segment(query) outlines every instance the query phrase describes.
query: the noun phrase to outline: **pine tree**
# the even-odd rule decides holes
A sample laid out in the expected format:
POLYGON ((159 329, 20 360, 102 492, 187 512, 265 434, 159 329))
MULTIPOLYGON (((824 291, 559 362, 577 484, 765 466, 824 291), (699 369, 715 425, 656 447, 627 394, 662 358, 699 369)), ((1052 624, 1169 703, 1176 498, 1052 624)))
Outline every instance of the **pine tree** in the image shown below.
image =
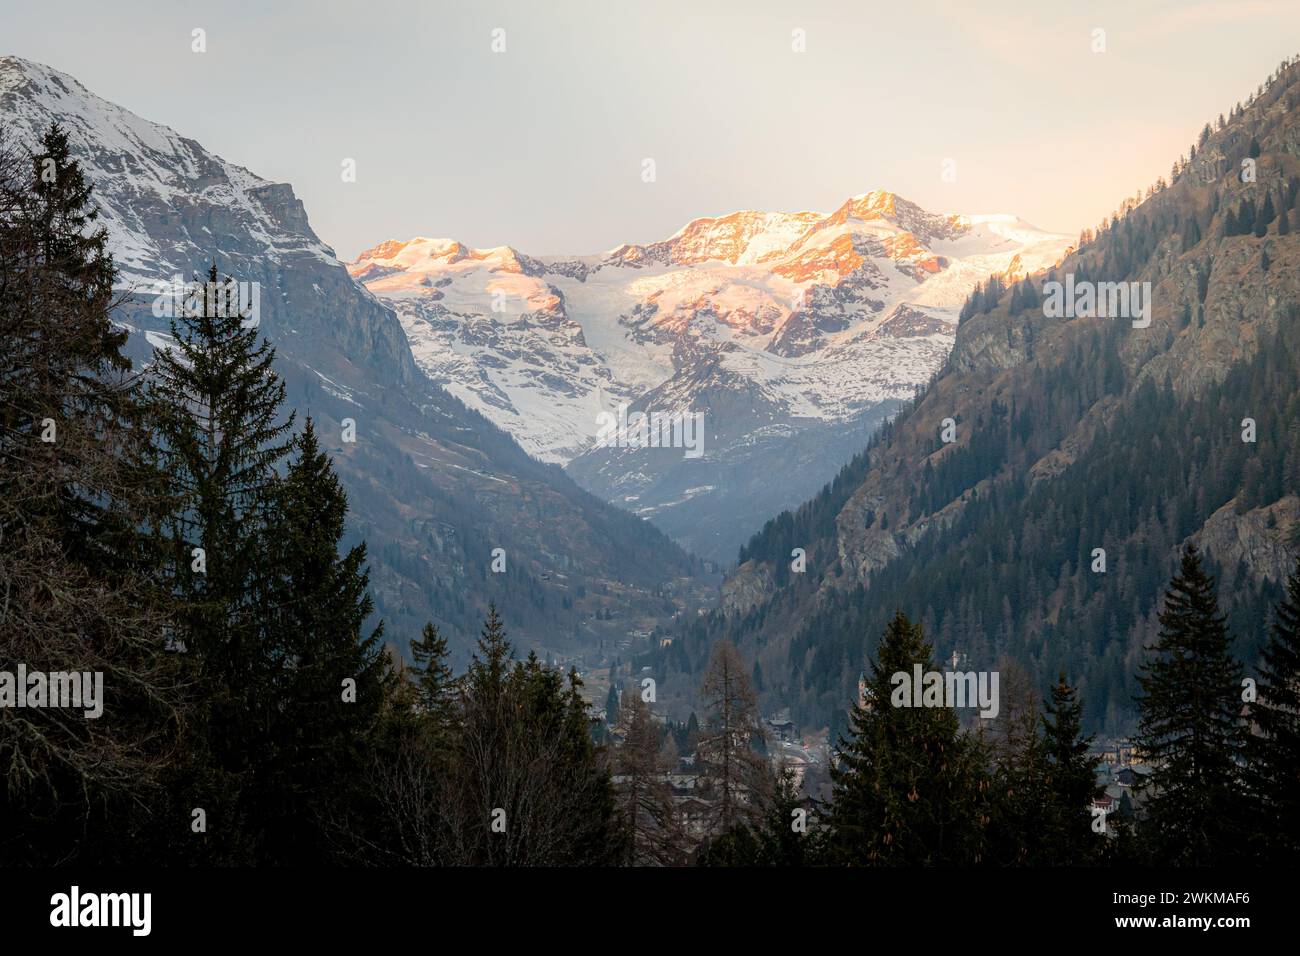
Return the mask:
POLYGON ((364 542, 338 554, 347 516, 347 498, 328 455, 320 449, 311 418, 294 441, 287 473, 277 486, 268 524, 267 543, 271 559, 259 589, 264 601, 258 613, 265 625, 259 653, 277 701, 270 705, 263 730, 271 745, 268 762, 260 768, 256 797, 269 839, 262 858, 271 862, 312 862, 322 843, 320 821, 333 814, 362 774, 364 743, 377 722, 389 675, 379 648, 382 622, 366 635, 365 622, 372 610, 364 542))
POLYGON ((1052 863, 1059 865, 1079 865, 1089 862, 1095 856, 1095 840, 1087 808, 1097 789, 1093 761, 1089 753, 1094 737, 1082 735, 1082 702, 1077 699, 1075 689, 1062 673, 1051 689, 1051 696, 1042 719, 1048 768, 1048 786, 1050 797, 1050 823, 1046 838, 1051 845, 1052 863))
POLYGON ((1043 839, 1051 823, 1051 806, 1047 752, 1039 730, 1040 717, 1037 698, 1029 687, 1027 674, 1018 665, 1004 661, 1000 666, 1001 684, 999 716, 993 721, 993 769, 991 788, 993 805, 987 843, 991 861, 1003 865, 1041 865, 1057 862, 1049 856, 1053 848, 1043 839))
POLYGON ((0 863, 47 865, 57 861, 119 862, 137 851, 183 716, 174 663, 164 651, 169 615, 168 596, 158 584, 160 565, 154 529, 168 505, 164 477, 156 465, 148 421, 128 360, 120 353, 127 334, 113 325, 115 269, 84 172, 72 155, 66 133, 56 125, 44 134, 38 154, 28 157, 0 147, 0 671, 11 673, 19 661, 33 672, 100 673, 111 694, 111 719, 70 721, 60 709, 0 707, 0 760, 8 782, 0 791, 0 819, 26 821, 20 829, 0 827, 0 863))
POLYGON ((1254 830, 1260 837, 1260 854, 1269 861, 1293 865, 1300 857, 1300 559, 1287 580, 1285 598, 1277 605, 1270 638, 1261 654, 1256 699, 1248 712, 1257 729, 1247 742, 1247 778, 1254 807, 1257 813, 1254 830))
POLYGON ((1214 582, 1203 569, 1200 554, 1189 544, 1182 556, 1180 571, 1170 584, 1159 619, 1161 630, 1137 678, 1141 688, 1138 745, 1145 759, 1155 767, 1144 789, 1150 792, 1139 822, 1139 835, 1153 860, 1163 865, 1211 866, 1235 858, 1242 850, 1238 761, 1244 740, 1239 712, 1241 704, 1240 666, 1229 655, 1229 635, 1214 593, 1214 582))
POLYGON ((618 689, 615 683, 611 680, 608 692, 606 697, 605 716, 606 723, 611 726, 615 726, 619 723, 620 717, 620 705, 618 689))
POLYGON ((832 774, 834 797, 829 821, 831 858, 852 865, 927 865, 968 864, 981 861, 987 823, 985 757, 981 744, 961 732, 955 711, 945 707, 893 706, 894 674, 913 675, 913 664, 920 664, 924 673, 934 670, 931 646, 920 630, 899 611, 887 627, 872 667, 864 698, 850 713, 850 739, 841 742, 832 774))
POLYGON ((264 572, 274 567, 270 525, 280 489, 278 467, 289 449, 293 416, 279 420, 285 387, 273 370, 274 350, 246 322, 232 291, 232 281, 221 282, 214 263, 206 279, 169 320, 174 347, 156 351, 147 391, 176 508, 167 520, 173 551, 178 630, 177 642, 197 695, 187 750, 190 779, 177 779, 174 794, 180 806, 199 804, 223 824, 209 841, 192 843, 202 862, 248 862, 255 859, 265 833, 256 817, 257 788, 265 783, 275 752, 266 730, 282 702, 276 680, 281 671, 267 610, 273 601, 266 588, 274 579, 264 572))
POLYGON ((246 676, 256 653, 253 608, 258 596, 254 581, 264 565, 266 523, 275 502, 276 468, 289 449, 293 415, 279 422, 285 386, 272 369, 274 351, 266 340, 258 344, 256 328, 248 327, 230 290, 231 280, 221 281, 215 263, 197 295, 169 319, 175 348, 156 352, 150 390, 169 467, 181 505, 173 521, 180 589, 190 606, 184 643, 218 679, 234 680, 246 676))
POLYGON ((447 640, 432 622, 427 622, 422 630, 421 637, 411 642, 412 657, 415 664, 415 684, 420 710, 427 719, 434 737, 444 741, 455 723, 458 688, 451 668, 447 662, 449 651, 447 640))

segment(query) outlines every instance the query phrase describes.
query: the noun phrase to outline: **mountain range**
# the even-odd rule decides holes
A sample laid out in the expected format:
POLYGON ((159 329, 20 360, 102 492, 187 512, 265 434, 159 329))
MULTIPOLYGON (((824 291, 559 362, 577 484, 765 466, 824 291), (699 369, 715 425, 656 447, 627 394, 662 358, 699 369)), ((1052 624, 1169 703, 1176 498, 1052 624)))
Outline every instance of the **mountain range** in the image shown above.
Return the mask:
POLYGON ((924 624, 938 656, 982 668, 1022 668, 1040 688, 1063 672, 1079 687, 1089 728, 1118 733, 1131 725, 1139 661, 1158 627, 1161 594, 1186 543, 1204 550, 1244 660, 1255 659, 1300 523, 1300 253, 1292 230, 1300 184, 1300 65, 1288 60, 1255 95, 1207 126, 1169 174, 1076 240, 1043 232, 1011 216, 935 215, 888 191, 853 196, 833 212, 741 212, 693 221, 670 238, 590 256, 531 256, 507 246, 481 250, 440 238, 382 242, 345 265, 316 235, 290 185, 265 181, 173 131, 96 97, 69 76, 25 59, 0 57, 0 138, 30 146, 51 123, 63 124, 91 181, 121 274, 120 324, 132 331, 130 353, 142 369, 170 340, 156 312, 158 283, 218 268, 260 287, 260 318, 294 409, 315 419, 351 497, 351 537, 368 541, 377 611, 400 647, 429 619, 446 628, 462 661, 487 601, 496 601, 520 642, 557 656, 610 644, 657 678, 667 709, 685 719, 695 678, 717 639, 727 636, 750 658, 765 704, 790 707, 796 724, 837 729, 886 621, 900 608, 924 624), (601 445, 601 422, 625 405, 629 413, 703 414, 704 452, 601 445), (1066 319, 1044 306, 1044 288, 1053 282, 1149 288, 1150 323, 1084 313, 1066 319), (723 586, 691 553, 729 567, 723 586))
POLYGON ((511 434, 531 455, 559 465, 591 492, 649 519, 692 552, 720 563, 733 562, 737 549, 768 517, 811 496, 942 363, 951 348, 960 305, 975 284, 996 273, 1009 281, 1058 261, 1071 241, 1009 216, 935 215, 890 192, 878 190, 850 198, 832 213, 747 211, 694 220, 663 242, 627 244, 594 256, 531 256, 508 246, 474 250, 453 239, 390 240, 365 251, 348 267, 351 274, 398 313, 419 366, 447 390, 511 434), (679 449, 628 447, 601 440, 600 427, 623 406, 627 415, 702 413, 705 433, 702 455, 686 457, 679 449))

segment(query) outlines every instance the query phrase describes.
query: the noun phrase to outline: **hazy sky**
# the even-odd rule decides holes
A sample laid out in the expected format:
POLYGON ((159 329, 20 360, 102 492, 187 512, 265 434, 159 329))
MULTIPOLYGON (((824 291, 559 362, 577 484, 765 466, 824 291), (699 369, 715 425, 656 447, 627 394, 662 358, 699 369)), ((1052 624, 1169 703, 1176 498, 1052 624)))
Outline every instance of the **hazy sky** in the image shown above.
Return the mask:
POLYGON ((667 237, 691 218, 745 208, 830 211, 851 195, 885 187, 938 212, 1013 212, 1043 228, 1072 233, 1103 218, 1120 199, 1164 174, 1205 123, 1250 94, 1284 57, 1300 52, 1300 2, 1293 0, 1026 2, 678 0, 341 2, 23 2, 0 0, 0 49, 71 73, 97 94, 168 126, 265 178, 293 183, 319 235, 347 259, 385 239, 444 235, 478 247, 510 244, 531 254, 584 253, 667 237), (206 30, 207 53, 191 53, 191 30, 206 30), (342 182, 343 159, 356 159, 357 182, 342 182), (1105 30, 1105 53, 1092 53, 1094 27, 1105 30), (791 50, 795 29, 806 31, 806 53, 791 50), (645 158, 655 160, 656 182, 641 181, 645 158), (505 30, 505 53, 491 50, 496 28, 505 30), (942 180, 944 159, 955 161, 956 182, 942 180))

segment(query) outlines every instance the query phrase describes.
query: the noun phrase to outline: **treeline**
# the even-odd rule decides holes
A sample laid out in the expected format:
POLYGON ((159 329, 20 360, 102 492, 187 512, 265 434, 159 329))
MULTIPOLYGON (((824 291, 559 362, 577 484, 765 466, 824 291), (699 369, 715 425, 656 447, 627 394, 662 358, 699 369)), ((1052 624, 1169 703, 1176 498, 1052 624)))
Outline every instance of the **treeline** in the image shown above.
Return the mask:
MULTIPOLYGON (((1155 768, 1143 819, 1111 841, 1095 837, 1086 805, 1093 795, 1081 704, 1062 678, 1041 715, 1027 679, 1014 683, 991 733, 964 732, 951 709, 887 707, 890 674, 915 661, 934 669, 923 629, 898 615, 884 626, 864 704, 854 709, 834 770, 834 801, 825 809, 800 796, 789 774, 767 757, 755 694, 762 677, 727 641, 714 642, 700 688, 704 718, 681 733, 660 725, 651 700, 624 694, 612 739, 600 746, 577 677, 515 655, 493 607, 466 673, 453 675, 446 641, 431 624, 413 644, 412 666, 383 653, 371 613, 365 544, 344 545, 348 502, 313 423, 287 414, 271 348, 241 312, 214 264, 195 308, 172 318, 170 339, 139 372, 121 355, 126 333, 113 324, 115 270, 83 175, 56 127, 34 155, 0 155, 0 651, 0 865, 115 864, 228 865, 466 865, 1054 863, 1154 860, 1195 864, 1294 852, 1300 667, 1300 572, 1292 578, 1251 699, 1246 699, 1211 582, 1190 552, 1167 600, 1155 656, 1141 677, 1142 746, 1155 768), (16 705, 18 674, 102 674, 102 708, 16 705), (675 781, 681 755, 691 757, 692 773, 675 781)), ((844 482, 796 520, 821 521, 851 486, 844 482)), ((1020 415, 1045 413, 1028 405, 1005 410, 988 426, 1012 436, 1020 415)), ((776 523, 758 541, 784 549, 789 529, 776 523)), ((1215 468, 1247 467, 1218 448, 1215 468)), ((1255 388, 1244 371, 1224 388, 1255 388)))
MULTIPOLYGON (((871 589, 851 592, 815 615, 790 649, 804 689, 843 698, 842 655, 860 654, 863 633, 880 633, 891 610, 877 596, 917 609, 939 645, 987 662, 1004 654, 1025 664, 1040 682, 1063 669, 1079 676, 1089 701, 1086 723, 1116 734, 1132 717, 1132 656, 1153 633, 1161 586, 1170 572, 1167 557, 1230 501, 1240 513, 1277 502, 1300 483, 1300 361, 1300 329, 1292 319, 1248 362, 1235 366, 1222 382, 1181 400, 1168 382, 1143 381, 1074 462, 1046 483, 1018 477, 1057 442, 1078 409, 1116 392, 1115 329, 1097 334, 1052 369, 1039 369, 1009 408, 972 422, 969 448, 924 470, 910 503, 912 521, 970 488, 970 499, 954 523, 915 542, 909 561, 892 563, 874 573, 871 589), (981 450, 996 449, 1011 474, 986 490, 974 486, 997 472, 981 450), (1243 441, 1242 418, 1256 418, 1254 441, 1243 441)), ((1253 660, 1280 587, 1237 563, 1216 570, 1244 659, 1253 660)))
POLYGON ((416 646, 426 666, 410 671, 381 650, 382 625, 372 629, 365 545, 342 547, 348 501, 313 424, 283 412, 284 385, 272 368, 274 354, 213 264, 198 298, 171 320, 171 334, 146 368, 136 373, 122 353, 127 333, 113 324, 115 270, 84 175, 56 126, 33 156, 10 150, 0 157, 0 736, 0 864, 307 864, 329 862, 583 863, 609 857, 612 795, 576 685, 532 659, 514 663, 494 610, 465 680, 444 683, 446 645, 431 627, 416 646), (103 684, 98 706, 51 697, 73 673, 103 684))
POLYGON ((1018 866, 1140 866, 1293 865, 1300 860, 1300 615, 1300 561, 1291 575, 1257 673, 1248 680, 1231 652, 1231 634, 1215 598, 1215 584, 1190 546, 1165 594, 1159 635, 1141 661, 1136 773, 1131 798, 1117 805, 1099 798, 1092 736, 1083 735, 1081 699, 1062 674, 1042 702, 1015 664, 1001 670, 1000 714, 977 728, 963 729, 955 710, 941 702, 929 707, 900 697, 894 675, 939 670, 923 628, 897 612, 884 631, 832 769, 833 799, 828 808, 811 807, 784 786, 765 791, 748 816, 705 844, 698 862, 717 865, 1018 866))

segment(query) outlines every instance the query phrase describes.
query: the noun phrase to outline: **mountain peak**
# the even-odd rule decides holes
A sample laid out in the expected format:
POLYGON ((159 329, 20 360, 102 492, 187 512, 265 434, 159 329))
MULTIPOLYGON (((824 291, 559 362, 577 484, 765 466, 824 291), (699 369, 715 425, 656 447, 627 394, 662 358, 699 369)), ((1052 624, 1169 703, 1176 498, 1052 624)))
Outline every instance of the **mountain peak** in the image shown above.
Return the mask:
POLYGON ((62 80, 69 86, 85 91, 84 87, 72 77, 44 64, 13 55, 2 55, 0 59, 0 91, 24 78, 29 81, 48 80, 55 78, 62 80))
POLYGON ((896 207, 899 197, 891 191, 881 189, 877 189, 851 197, 845 202, 847 207, 853 209, 857 218, 888 217, 896 215, 896 207))

